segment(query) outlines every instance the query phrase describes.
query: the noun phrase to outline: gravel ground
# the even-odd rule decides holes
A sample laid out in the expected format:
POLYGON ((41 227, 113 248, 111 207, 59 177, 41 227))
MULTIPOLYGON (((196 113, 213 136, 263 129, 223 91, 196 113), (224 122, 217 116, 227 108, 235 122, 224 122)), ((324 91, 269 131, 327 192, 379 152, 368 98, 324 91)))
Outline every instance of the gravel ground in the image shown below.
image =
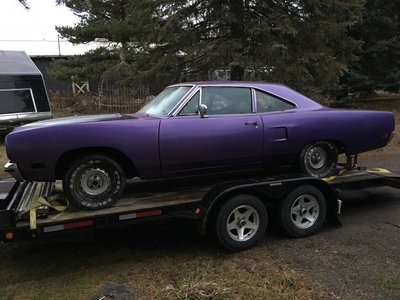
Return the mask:
POLYGON ((268 254, 276 263, 291 267, 324 286, 335 295, 340 298, 349 299, 400 299, 400 257, 399 253, 400 245, 400 199, 398 190, 390 188, 375 188, 362 191, 348 192, 339 196, 344 202, 342 214, 340 218, 343 224, 343 228, 333 228, 327 225, 317 234, 308 238, 298 239, 289 239, 279 234, 268 235, 264 243, 267 247, 268 254))

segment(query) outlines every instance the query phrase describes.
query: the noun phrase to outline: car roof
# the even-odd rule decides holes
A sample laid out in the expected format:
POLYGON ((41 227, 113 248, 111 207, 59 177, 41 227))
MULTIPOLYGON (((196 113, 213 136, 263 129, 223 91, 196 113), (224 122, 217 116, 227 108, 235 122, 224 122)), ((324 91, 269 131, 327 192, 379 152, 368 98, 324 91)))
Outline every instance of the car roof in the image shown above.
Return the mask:
POLYGON ((183 86, 187 85, 198 86, 223 86, 246 87, 252 87, 266 92, 276 96, 283 99, 287 100, 296 104, 298 108, 303 109, 317 109, 323 107, 311 99, 292 89, 282 84, 256 81, 199 81, 197 82, 186 82, 173 85, 174 86, 183 86))

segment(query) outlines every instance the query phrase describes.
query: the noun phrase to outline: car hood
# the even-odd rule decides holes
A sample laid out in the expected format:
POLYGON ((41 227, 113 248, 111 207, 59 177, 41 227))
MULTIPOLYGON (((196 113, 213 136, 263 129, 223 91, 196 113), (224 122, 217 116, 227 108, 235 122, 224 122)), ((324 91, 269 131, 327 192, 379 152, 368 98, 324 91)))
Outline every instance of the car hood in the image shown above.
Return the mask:
POLYGON ((98 115, 89 115, 77 116, 61 118, 47 120, 35 122, 28 124, 15 128, 13 132, 28 130, 46 127, 62 125, 70 124, 83 123, 96 122, 107 121, 120 120, 129 119, 133 119, 138 118, 132 115, 114 114, 102 114, 98 115))

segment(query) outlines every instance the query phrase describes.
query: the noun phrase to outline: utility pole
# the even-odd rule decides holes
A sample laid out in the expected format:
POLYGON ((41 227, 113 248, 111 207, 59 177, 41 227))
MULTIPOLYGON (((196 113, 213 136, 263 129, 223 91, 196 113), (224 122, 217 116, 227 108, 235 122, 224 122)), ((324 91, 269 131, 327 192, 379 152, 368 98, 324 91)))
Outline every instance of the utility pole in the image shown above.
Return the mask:
POLYGON ((57 37, 58 39, 58 48, 59 56, 61 56, 60 41, 60 37, 59 33, 57 37))

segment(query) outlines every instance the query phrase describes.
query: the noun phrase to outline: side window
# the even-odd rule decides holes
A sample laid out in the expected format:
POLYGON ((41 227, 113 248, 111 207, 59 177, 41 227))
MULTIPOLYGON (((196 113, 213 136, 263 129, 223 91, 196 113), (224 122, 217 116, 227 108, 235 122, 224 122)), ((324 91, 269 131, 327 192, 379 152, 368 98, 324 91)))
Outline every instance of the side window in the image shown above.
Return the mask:
POLYGON ((251 92, 250 88, 234 87, 204 87, 202 90, 202 96, 201 103, 207 106, 207 115, 224 114, 235 114, 252 113, 251 104, 251 92))
POLYGON ((267 112, 281 111, 291 109, 296 107, 292 104, 280 99, 266 93, 256 90, 257 111, 258 113, 267 112))
POLYGON ((30 89, 17 89, 13 90, 0 90, 0 94, 1 112, 3 114, 12 113, 31 112, 35 112, 35 109, 30 89))
POLYGON ((179 116, 181 116, 196 115, 198 112, 198 108, 200 96, 200 94, 198 91, 187 103, 181 111, 180 110, 179 116))

